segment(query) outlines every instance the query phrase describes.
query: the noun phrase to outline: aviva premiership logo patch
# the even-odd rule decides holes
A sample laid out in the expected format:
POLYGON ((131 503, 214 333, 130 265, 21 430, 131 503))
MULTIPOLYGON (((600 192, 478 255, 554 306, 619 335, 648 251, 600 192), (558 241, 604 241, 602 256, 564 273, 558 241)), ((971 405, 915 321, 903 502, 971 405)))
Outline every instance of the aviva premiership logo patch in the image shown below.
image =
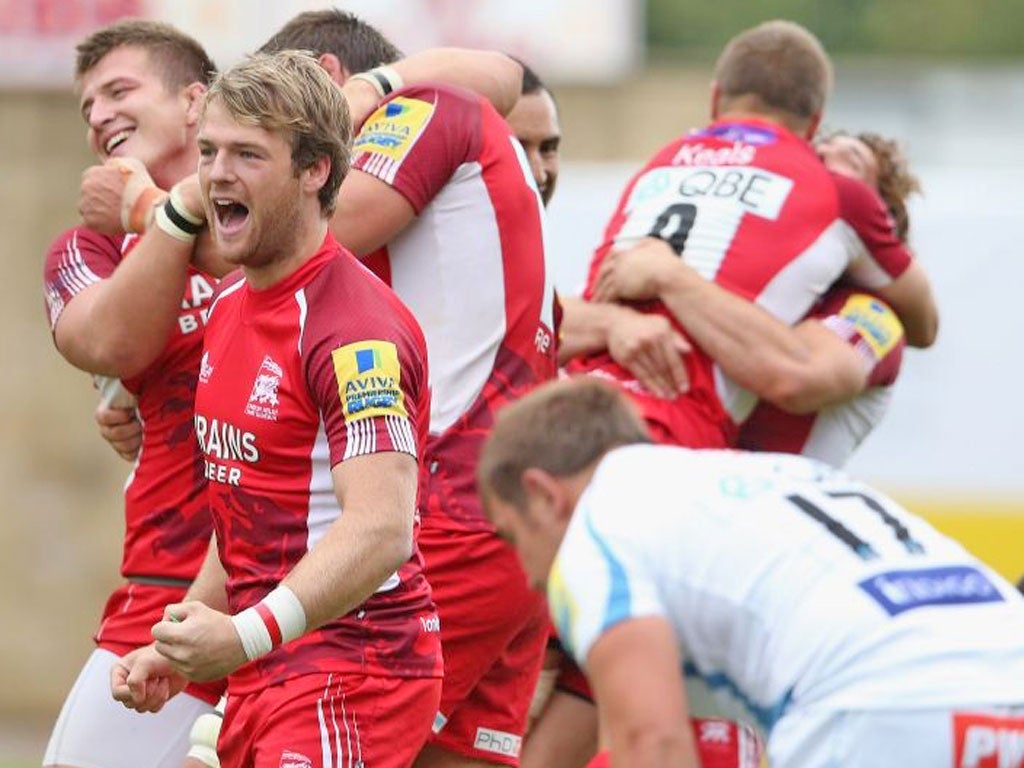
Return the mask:
POLYGON ((838 314, 851 323, 859 332, 874 354, 876 360, 880 360, 892 351, 903 335, 903 328, 894 312, 884 303, 870 296, 863 294, 855 294, 849 297, 838 314))
POLYGON ((368 340, 340 347, 332 352, 333 363, 346 422, 386 415, 408 417, 401 386, 401 369, 395 344, 386 341, 368 340))
POLYGON ((355 140, 353 146, 355 155, 363 152, 372 154, 396 164, 400 163, 418 139, 434 112, 434 104, 417 99, 400 96, 382 106, 367 119, 355 140))

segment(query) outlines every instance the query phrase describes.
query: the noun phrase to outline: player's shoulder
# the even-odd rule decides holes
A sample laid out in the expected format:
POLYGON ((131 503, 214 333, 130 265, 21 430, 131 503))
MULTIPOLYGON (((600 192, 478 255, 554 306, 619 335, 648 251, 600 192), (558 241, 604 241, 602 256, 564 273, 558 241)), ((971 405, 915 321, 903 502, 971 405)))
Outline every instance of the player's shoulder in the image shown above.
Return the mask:
POLYGON ((840 210, 840 215, 847 219, 862 219, 879 215, 885 215, 887 210, 880 196, 870 185, 859 179, 833 171, 829 171, 829 177, 832 185, 836 192, 840 210))
POLYGON ((381 337, 401 339, 416 346, 422 337, 418 324, 412 314, 391 288, 365 266, 347 249, 335 242, 330 245, 323 266, 305 288, 308 308, 308 325, 336 338, 366 338, 381 337))
POLYGON ((121 255, 130 247, 131 243, 137 237, 122 235, 108 235, 100 233, 83 226, 79 225, 67 229, 58 234, 51 242, 47 253, 54 254, 83 254, 87 252, 98 252, 121 255))

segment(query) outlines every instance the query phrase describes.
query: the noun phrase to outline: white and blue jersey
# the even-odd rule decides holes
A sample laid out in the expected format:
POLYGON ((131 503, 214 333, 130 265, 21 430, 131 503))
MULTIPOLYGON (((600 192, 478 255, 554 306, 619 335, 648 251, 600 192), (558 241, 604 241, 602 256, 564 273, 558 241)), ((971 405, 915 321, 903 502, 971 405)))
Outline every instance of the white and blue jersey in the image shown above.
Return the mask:
POLYGON ((887 498, 826 465, 797 456, 711 451, 641 445, 614 450, 603 459, 578 504, 554 564, 548 586, 551 610, 561 641, 584 667, 589 649, 601 634, 619 622, 643 616, 662 616, 674 627, 687 672, 699 676, 719 694, 732 714, 754 719, 768 732, 783 715, 804 707, 819 711, 924 709, 1024 703, 1024 601, 1014 588, 955 543, 887 498))

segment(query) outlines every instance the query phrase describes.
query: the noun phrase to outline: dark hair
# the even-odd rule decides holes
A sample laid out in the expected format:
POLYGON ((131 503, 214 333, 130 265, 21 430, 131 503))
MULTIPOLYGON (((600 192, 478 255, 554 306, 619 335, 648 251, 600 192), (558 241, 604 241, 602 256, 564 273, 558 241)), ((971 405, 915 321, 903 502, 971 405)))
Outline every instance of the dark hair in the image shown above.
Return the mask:
POLYGON ((314 55, 333 54, 351 74, 366 71, 378 66, 394 62, 402 58, 402 52, 375 28, 352 14, 335 8, 299 13, 259 48, 259 53, 270 53, 290 49, 311 51, 314 55))
POLYGON ((91 34, 76 46, 75 78, 79 79, 94 67, 113 50, 122 47, 136 47, 147 51, 154 64, 158 66, 168 90, 175 90, 197 82, 208 85, 216 73, 216 67, 201 45, 194 39, 169 24, 158 21, 132 19, 115 23, 91 34))
POLYGON ((510 54, 505 54, 510 58, 516 62, 521 66, 523 71, 521 95, 529 95, 544 91, 550 92, 546 85, 536 72, 524 61, 520 58, 510 54))
POLYGON ((495 425, 482 450, 477 469, 479 487, 512 504, 521 505, 525 500, 521 476, 526 469, 536 467, 558 477, 568 477, 586 468, 610 449, 624 445, 650 442, 650 437, 636 410, 620 391, 594 377, 582 376, 573 379, 551 382, 542 385, 520 400, 502 409, 498 414, 495 425))

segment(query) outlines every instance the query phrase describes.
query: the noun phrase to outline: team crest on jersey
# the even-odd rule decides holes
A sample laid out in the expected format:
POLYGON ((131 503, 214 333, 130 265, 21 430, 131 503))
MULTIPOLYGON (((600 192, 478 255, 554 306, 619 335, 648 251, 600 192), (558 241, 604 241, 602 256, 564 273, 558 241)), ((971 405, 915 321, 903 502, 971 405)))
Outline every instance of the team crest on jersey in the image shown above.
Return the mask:
POLYGON ((283 370, 270 356, 265 356, 258 371, 248 403, 245 409, 246 414, 254 417, 272 421, 276 421, 278 416, 278 392, 283 370))
POLYGON ((209 361, 209 352, 204 350, 201 360, 199 376, 199 382, 204 384, 209 382, 210 378, 212 375, 214 367, 209 361))
POLYGON ((362 169, 382 177, 388 174, 392 179, 398 167, 424 131, 435 110, 434 104, 417 99, 399 96, 381 107, 368 118, 355 140, 353 146, 355 155, 366 153, 373 155, 373 159, 363 164, 362 169))
POLYGON ((395 343, 378 340, 368 340, 343 346, 333 351, 332 356, 339 392, 346 422, 387 415, 408 417, 401 385, 401 368, 395 343))

